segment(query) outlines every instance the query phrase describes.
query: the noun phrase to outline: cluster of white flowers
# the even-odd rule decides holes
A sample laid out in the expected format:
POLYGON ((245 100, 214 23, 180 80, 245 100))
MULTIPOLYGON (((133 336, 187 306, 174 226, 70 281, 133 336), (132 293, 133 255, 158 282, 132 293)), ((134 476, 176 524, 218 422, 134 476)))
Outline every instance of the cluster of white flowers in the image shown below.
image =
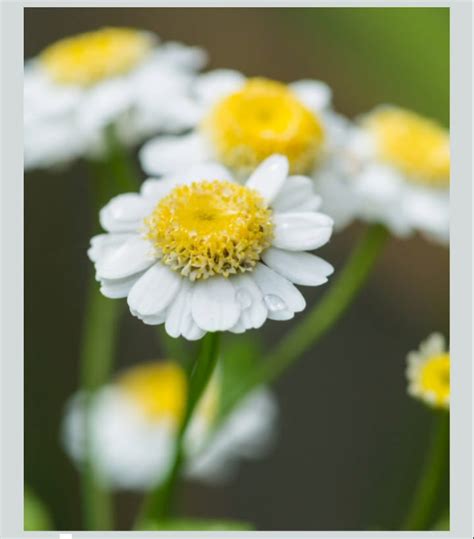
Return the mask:
MULTIPOLYGON (((209 332, 241 332, 261 327, 267 320, 288 320, 305 308, 305 299, 295 285, 318 286, 326 283, 334 268, 312 252, 326 244, 333 233, 357 219, 383 224, 394 234, 404 237, 417 231, 442 244, 449 242, 449 133, 443 127, 410 111, 390 106, 379 107, 354 122, 333 111, 331 89, 320 81, 302 80, 288 84, 263 78, 248 78, 233 70, 218 70, 200 74, 207 57, 203 50, 176 43, 160 43, 156 35, 131 29, 107 28, 56 42, 26 64, 24 92, 25 168, 50 167, 81 157, 101 159, 106 149, 106 128, 112 127, 120 143, 131 146, 149 139, 139 151, 140 164, 148 176, 137 193, 124 193, 112 199, 99 213, 104 233, 93 237, 89 251, 103 295, 109 298, 126 298, 132 314, 151 326, 163 323, 169 336, 197 340, 209 332)), ((95 465, 104 482, 127 488, 147 488, 163 479, 169 462, 186 392, 178 365, 162 363, 125 376, 101 390, 93 405, 92 444, 95 465)), ((267 391, 250 396, 227 422, 203 455, 199 453, 210 433, 215 416, 216 397, 205 397, 185 440, 189 474, 210 476, 233 456, 261 454, 273 432, 275 405, 267 391)), ((83 458, 83 394, 70 401, 64 429, 65 446, 77 462, 83 458)), ((433 404, 446 405, 450 397, 434 388, 432 377, 419 357, 412 356, 408 372, 411 394, 422 395, 433 404)), ((446 361, 440 351, 436 365, 444 369, 446 361)), ((215 392, 216 380, 207 392, 215 392)))

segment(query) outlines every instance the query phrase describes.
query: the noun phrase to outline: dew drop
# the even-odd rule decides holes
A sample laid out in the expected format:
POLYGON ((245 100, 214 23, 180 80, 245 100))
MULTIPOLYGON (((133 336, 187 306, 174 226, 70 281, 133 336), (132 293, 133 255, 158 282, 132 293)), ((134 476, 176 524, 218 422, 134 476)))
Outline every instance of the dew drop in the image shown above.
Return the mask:
POLYGON ((271 294, 267 294, 269 295, 264 295, 264 301, 269 310, 273 312, 284 310, 288 307, 287 306, 283 299, 278 296, 271 294))

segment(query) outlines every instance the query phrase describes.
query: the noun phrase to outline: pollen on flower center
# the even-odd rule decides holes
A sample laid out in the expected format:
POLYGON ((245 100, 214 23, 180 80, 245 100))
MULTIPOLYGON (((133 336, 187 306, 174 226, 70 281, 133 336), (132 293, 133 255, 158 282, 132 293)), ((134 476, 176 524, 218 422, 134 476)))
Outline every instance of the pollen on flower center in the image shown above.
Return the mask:
POLYGON ((419 384, 422 391, 433 396, 434 404, 443 405, 449 400, 450 390, 450 357, 448 353, 438 355, 434 356, 428 359, 421 369, 419 377, 419 384))
POLYGON ((159 202, 151 215, 145 220, 146 228, 146 237, 153 243, 158 257, 173 269, 192 280, 206 279, 214 275, 228 277, 233 274, 252 270, 260 258, 261 253, 270 246, 273 232, 272 212, 265 204, 263 198, 255 191, 246 187, 226 181, 213 180, 194 183, 177 187, 159 202))
POLYGON ((423 184, 441 187, 449 186, 450 162, 450 145, 448 132, 432 120, 427 119, 409 111, 395 108, 387 108, 369 115, 366 124, 369 131, 373 133, 382 159, 399 168, 412 180, 423 184))
POLYGON ((126 73, 140 62, 150 52, 153 45, 153 37, 148 33, 126 28, 106 28, 85 33, 58 41, 45 49, 40 55, 40 62, 56 83, 89 86, 102 80, 126 73))
POLYGON ((236 170, 246 172, 253 169, 266 158, 275 153, 283 154, 289 159, 291 173, 304 173, 309 171, 317 159, 324 137, 322 125, 313 113, 304 106, 287 86, 281 83, 261 78, 250 79, 241 89, 218 102, 201 126, 210 139, 220 160, 228 166, 236 170))

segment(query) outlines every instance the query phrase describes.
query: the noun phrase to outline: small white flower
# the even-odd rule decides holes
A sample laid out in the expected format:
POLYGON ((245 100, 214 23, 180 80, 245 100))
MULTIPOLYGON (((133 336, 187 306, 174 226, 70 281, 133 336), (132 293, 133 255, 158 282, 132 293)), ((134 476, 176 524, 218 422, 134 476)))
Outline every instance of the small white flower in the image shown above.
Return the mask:
POLYGON ((421 343, 418 351, 410 352, 407 357, 407 365, 406 374, 408 382, 408 393, 433 407, 449 409, 450 399, 450 354, 446 347, 444 337, 438 333, 434 333, 421 343))
POLYGON ((201 338, 206 332, 229 331, 236 333, 262 326, 266 319, 287 320, 305 308, 305 299, 292 283, 309 286, 324 284, 333 270, 332 266, 320 258, 307 252, 320 247, 329 241, 332 231, 332 219, 317 211, 321 199, 313 193, 313 183, 308 177, 288 176, 288 161, 284 156, 274 155, 263 162, 250 177, 245 186, 235 182, 227 169, 215 163, 197 165, 183 173, 157 180, 151 179, 145 181, 139 193, 122 194, 112 199, 100 212, 100 222, 107 233, 92 238, 89 257, 95 263, 96 275, 104 295, 111 298, 127 297, 131 313, 150 325, 165 323, 166 332, 173 337, 183 336, 190 340, 201 338))
POLYGON ((24 75, 24 162, 27 169, 57 165, 85 155, 99 156, 104 148, 103 130, 110 124, 115 124, 118 136, 124 144, 134 144, 157 132, 177 132, 191 127, 199 112, 186 93, 194 75, 206 62, 206 55, 201 49, 172 42, 159 44, 157 36, 147 32, 123 28, 105 28, 61 40, 48 47, 37 57, 27 62, 24 75))
POLYGON ((317 185, 317 190, 324 200, 323 209, 334 217, 336 224, 346 224, 357 217, 370 222, 377 222, 385 225, 396 235, 403 237, 418 231, 433 240, 447 245, 449 239, 449 175, 450 161, 449 132, 434 122, 406 110, 386 106, 378 108, 360 119, 358 125, 352 128, 341 162, 345 169, 345 174, 335 177, 322 178, 317 185))
MULTIPOLYGON (((187 392, 185 372, 177 363, 169 361, 144 364, 129 369, 113 383, 101 389, 93 399, 90 415, 90 438, 91 460, 100 481, 104 484, 121 489, 146 490, 159 484, 163 481, 173 456, 175 439, 184 410, 187 392)), ((274 438, 277 416, 277 404, 271 392, 266 389, 259 389, 248 395, 214 433, 214 429, 219 409, 220 389, 218 372, 211 381, 185 434, 186 476, 213 483, 228 479, 235 470, 239 460, 243 458, 260 458, 268 451, 274 438)), ((63 443, 69 455, 80 465, 84 457, 84 395, 78 392, 68 403, 64 419, 62 433, 63 443)))
POLYGON ((244 180, 265 159, 273 154, 282 154, 288 158, 291 173, 319 176, 337 174, 337 162, 334 158, 344 139, 347 122, 331 110, 331 91, 325 83, 313 80, 301 80, 288 85, 263 78, 247 78, 238 72, 230 70, 216 70, 197 77, 192 87, 192 96, 196 105, 200 110, 200 118, 191 134, 180 137, 158 137, 146 143, 140 152, 141 164, 146 173, 155 176, 166 174, 185 164, 193 164, 213 160, 230 168, 239 180, 244 180))

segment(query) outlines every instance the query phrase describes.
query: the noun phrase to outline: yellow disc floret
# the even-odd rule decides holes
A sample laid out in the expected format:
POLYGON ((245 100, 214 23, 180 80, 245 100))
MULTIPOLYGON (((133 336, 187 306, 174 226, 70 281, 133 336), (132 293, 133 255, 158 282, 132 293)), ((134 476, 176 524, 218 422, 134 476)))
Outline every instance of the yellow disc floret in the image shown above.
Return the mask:
POLYGON ((272 214, 262 198, 255 190, 227 181, 214 180, 198 182, 177 187, 159 202, 150 217, 145 220, 146 228, 146 237, 153 243, 158 257, 171 268, 192 280, 203 279, 216 275, 227 277, 233 274, 252 270, 260 258, 261 253, 270 245, 273 232, 272 214))
POLYGON ((124 28, 106 28, 85 33, 72 37, 63 39, 46 48, 40 55, 40 62, 55 82, 67 85, 89 86, 106 79, 126 73, 138 64, 150 52, 154 42, 153 38, 150 33, 124 28))
MULTIPOLYGON (((171 361, 154 361, 131 368, 118 378, 117 385, 121 390, 141 411, 149 421, 168 421, 176 427, 183 419, 188 396, 186 375, 183 369, 178 363, 171 361)), ((219 388, 218 379, 215 374, 210 381, 196 411, 196 417, 209 424, 215 419, 218 410, 219 396, 219 388)))
POLYGON ((283 154, 289 159, 291 173, 304 173, 310 171, 316 160, 321 149, 324 136, 322 125, 318 118, 302 104, 289 87, 281 83, 261 78, 250 79, 241 89, 218 102, 203 123, 203 129, 210 139, 220 160, 229 167, 244 173, 251 171, 266 158, 275 153, 283 154))
POLYGON ((186 376, 183 370, 178 364, 169 361, 165 362, 154 362, 137 366, 130 369, 119 378, 118 385, 140 408, 150 420, 170 419, 174 423, 178 424, 183 417, 187 394, 186 376))
POLYGON ((450 357, 448 353, 445 353, 428 358, 424 364, 420 367, 418 383, 422 394, 435 406, 440 407, 446 407, 449 405, 450 389, 450 357))
POLYGON ((427 185, 439 187, 445 187, 449 185, 450 166, 450 144, 448 131, 433 121, 422 117, 412 112, 396 108, 384 108, 369 115, 366 121, 366 126, 374 135, 381 159, 402 170, 410 180, 427 185))

